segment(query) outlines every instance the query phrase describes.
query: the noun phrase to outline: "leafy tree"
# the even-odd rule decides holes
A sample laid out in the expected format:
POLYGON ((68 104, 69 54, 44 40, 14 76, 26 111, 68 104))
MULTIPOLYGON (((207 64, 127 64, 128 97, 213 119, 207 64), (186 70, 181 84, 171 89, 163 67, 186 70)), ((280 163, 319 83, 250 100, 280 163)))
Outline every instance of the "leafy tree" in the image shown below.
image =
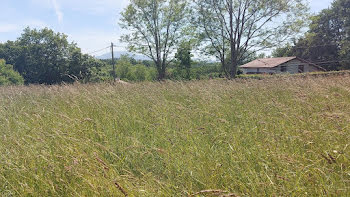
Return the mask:
POLYGON ((134 66, 134 70, 133 72, 135 77, 135 81, 145 81, 147 78, 147 68, 143 65, 136 65, 134 66))
POLYGON ((14 65, 17 70, 23 75, 27 83, 42 83, 51 84, 58 83, 64 81, 64 78, 67 78, 66 74, 67 68, 67 60, 69 56, 69 49, 70 45, 67 40, 67 36, 63 34, 53 32, 53 31, 46 28, 38 31, 37 29, 32 30, 27 27, 21 37, 17 40, 16 44, 21 47, 22 51, 21 55, 23 58, 20 62, 16 61, 14 65))
POLYGON ((312 22, 309 30, 304 37, 295 42, 292 48, 289 44, 285 47, 279 48, 273 52, 273 56, 277 57, 282 56, 297 56, 304 59, 314 62, 328 62, 324 65, 325 69, 332 70, 336 70, 341 65, 337 62, 332 62, 339 59, 339 51, 340 49, 336 43, 338 42, 339 36, 335 34, 335 32, 330 29, 331 25, 336 23, 336 21, 332 21, 332 13, 328 10, 323 10, 320 14, 311 18, 312 22))
POLYGON ((82 54, 81 49, 76 47, 71 47, 70 49, 68 61, 67 76, 72 79, 84 82, 94 82, 101 81, 109 79, 112 77, 104 76, 107 73, 105 73, 101 72, 101 69, 107 65, 105 63, 90 56, 85 54, 82 54), (103 75, 103 76, 99 76, 99 75, 103 75))
POLYGON ((273 50, 275 51, 272 52, 272 57, 286 57, 293 56, 292 49, 293 47, 289 44, 285 45, 287 46, 277 48, 273 50))
POLYGON ((350 67, 350 28, 350 0, 335 0, 330 8, 322 10, 319 14, 311 18, 312 21, 309 27, 309 30, 304 37, 295 42, 293 46, 288 45, 285 47, 279 48, 274 51, 273 56, 277 57, 284 56, 297 56, 316 63, 328 70, 332 70, 349 69, 350 67))
POLYGON ((189 42, 185 42, 181 43, 178 49, 176 55, 175 53, 175 57, 177 60, 177 67, 178 71, 180 74, 181 78, 186 78, 184 79, 190 80, 191 78, 191 68, 192 60, 190 59, 194 56, 191 53, 191 46, 189 42), (185 71, 185 75, 182 74, 183 71, 185 71))
POLYGON ((26 83, 52 84, 64 82, 71 82, 76 80, 87 81, 91 78, 91 71, 92 67, 96 67, 103 66, 103 63, 87 55, 83 55, 75 43, 69 43, 65 34, 57 33, 47 28, 39 30, 26 28, 21 36, 15 42, 9 41, 6 43, 0 45, 0 58, 4 59, 9 63, 13 65, 15 70, 19 72, 24 78, 26 83))
POLYGON ((331 9, 334 14, 337 21, 337 25, 335 29, 335 31, 339 31, 339 38, 337 39, 339 42, 340 49, 339 56, 342 60, 341 62, 340 60, 341 68, 344 69, 350 69, 350 0, 335 0, 333 4, 331 9))
POLYGON ((147 65, 140 64, 133 64, 134 60, 128 56, 127 55, 123 55, 117 62, 116 69, 117 76, 122 80, 131 81, 135 81, 139 82, 144 81, 153 81, 157 79, 157 70, 153 67, 147 67, 147 65))
POLYGON ((203 50, 209 54, 214 55, 220 60, 223 70, 227 78, 235 78, 237 71, 237 67, 240 62, 251 53, 255 53, 274 46, 297 34, 305 23, 308 9, 305 1, 301 0, 195 0, 195 5, 198 12, 194 25, 198 26, 198 30, 204 46, 203 50), (229 56, 230 61, 227 63, 227 56, 229 56))
POLYGON ((129 71, 132 66, 132 65, 129 58, 127 57, 129 56, 122 56, 117 62, 116 68, 116 72, 117 76, 118 77, 123 80, 128 79, 128 75, 129 71))
POLYGON ((23 84, 24 82, 24 80, 22 76, 17 72, 13 70, 13 66, 8 64, 6 64, 5 60, 1 59, 0 60, 0 85, 16 85, 23 84))
POLYGON ((151 58, 156 66, 158 73, 158 79, 163 80, 166 76, 167 63, 169 56, 173 51, 179 41, 184 37, 183 33, 188 13, 187 4, 186 0, 131 0, 129 5, 122 14, 121 27, 131 32, 130 34, 123 36, 121 40, 128 43, 128 47, 130 51, 141 53, 151 58))

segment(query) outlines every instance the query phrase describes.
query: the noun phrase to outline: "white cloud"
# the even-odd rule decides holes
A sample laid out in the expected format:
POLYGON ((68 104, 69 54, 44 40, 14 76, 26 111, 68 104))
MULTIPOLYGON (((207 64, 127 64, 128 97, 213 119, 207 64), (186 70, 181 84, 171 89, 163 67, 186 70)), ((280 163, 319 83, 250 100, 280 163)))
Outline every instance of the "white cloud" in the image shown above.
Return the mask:
POLYGON ((114 16, 124 8, 126 7, 129 2, 129 0, 73 0, 75 1, 69 0, 60 0, 61 4, 61 5, 65 7, 65 9, 71 9, 79 12, 83 12, 88 13, 94 15, 104 15, 108 13, 112 16, 114 16))
POLYGON ((331 5, 332 0, 310 0, 310 4, 311 10, 312 12, 317 13, 323 9, 329 8, 331 5))
POLYGON ((49 27, 51 26, 46 23, 40 20, 35 19, 31 19, 31 20, 24 21, 22 25, 22 27, 26 27, 28 26, 32 28, 37 28, 41 29, 46 27, 51 28, 49 27))
POLYGON ((13 24, 0 24, 0 33, 8 33, 12 32, 17 31, 20 29, 20 26, 13 24))
POLYGON ((35 28, 41 29, 45 27, 50 27, 45 22, 35 19, 29 19, 27 20, 23 20, 19 23, 1 23, 0 21, 0 42, 5 42, 9 40, 16 40, 19 36, 20 38, 21 34, 26 27, 35 28))
POLYGON ((118 16, 120 11, 121 11, 129 4, 130 0, 30 0, 35 4, 42 7, 49 8, 53 8, 60 24, 63 22, 64 15, 62 10, 70 10, 78 12, 81 12, 85 14, 94 15, 104 15, 109 14, 113 17, 118 16))
POLYGON ((67 9, 73 10, 77 11, 88 12, 91 14, 106 14, 107 11, 119 11, 128 5, 127 4, 131 1, 127 0, 31 0, 31 3, 32 2, 39 6, 49 8, 55 7, 56 12, 58 11, 62 13, 61 10, 62 9, 66 10, 67 9))
MULTIPOLYGON (((111 44, 112 41, 114 44, 120 46, 115 50, 125 50, 125 44, 123 44, 119 42, 120 34, 119 34, 115 32, 108 32, 92 30, 83 30, 85 31, 81 31, 68 34, 69 41, 73 41, 77 43, 79 48, 81 48, 83 53, 89 53, 100 49, 105 48, 111 44)), ((91 54, 94 55, 99 55, 104 54, 109 52, 109 48, 104 50, 100 51, 97 53, 91 54)))
POLYGON ((61 24, 63 23, 63 12, 61 10, 60 6, 57 2, 57 0, 51 0, 53 7, 55 11, 56 17, 57 15, 57 19, 60 25, 61 24))
POLYGON ((0 33, 13 33, 21 31, 25 28, 29 26, 29 27, 34 28, 40 28, 48 27, 48 25, 44 22, 39 20, 33 19, 28 19, 30 20, 25 20, 21 21, 21 23, 14 24, 8 23, 0 23, 0 33))

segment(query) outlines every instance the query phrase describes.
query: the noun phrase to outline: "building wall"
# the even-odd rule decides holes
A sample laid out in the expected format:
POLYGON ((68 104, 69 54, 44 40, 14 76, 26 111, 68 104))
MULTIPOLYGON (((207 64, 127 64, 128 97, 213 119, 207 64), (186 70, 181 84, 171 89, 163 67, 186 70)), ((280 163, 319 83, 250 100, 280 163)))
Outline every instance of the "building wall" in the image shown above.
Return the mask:
POLYGON ((255 73, 262 73, 275 74, 277 72, 276 69, 277 68, 258 68, 260 69, 254 68, 241 68, 241 70, 242 70, 244 74, 255 73))
POLYGON ((291 61, 281 65, 277 67, 271 68, 241 68, 244 74, 255 73, 259 73, 264 74, 262 73, 269 74, 282 74, 284 73, 295 74, 299 73, 299 65, 303 65, 304 67, 304 73, 307 72, 314 72, 321 71, 320 69, 314 66, 307 63, 305 63, 297 59, 291 61), (286 66, 286 72, 282 72, 281 69, 284 66, 286 66))

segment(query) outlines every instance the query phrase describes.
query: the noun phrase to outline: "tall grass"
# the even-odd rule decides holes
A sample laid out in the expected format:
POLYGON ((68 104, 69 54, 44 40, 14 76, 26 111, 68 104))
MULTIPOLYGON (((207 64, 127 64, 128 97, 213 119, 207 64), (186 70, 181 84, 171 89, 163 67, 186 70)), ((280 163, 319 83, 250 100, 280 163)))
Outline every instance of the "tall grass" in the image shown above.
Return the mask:
POLYGON ((295 78, 231 81, 220 80, 187 82, 144 83, 123 85, 100 84, 55 86, 5 87, 0 90, 0 196, 192 196, 350 196, 350 78, 345 76, 314 78, 295 78))

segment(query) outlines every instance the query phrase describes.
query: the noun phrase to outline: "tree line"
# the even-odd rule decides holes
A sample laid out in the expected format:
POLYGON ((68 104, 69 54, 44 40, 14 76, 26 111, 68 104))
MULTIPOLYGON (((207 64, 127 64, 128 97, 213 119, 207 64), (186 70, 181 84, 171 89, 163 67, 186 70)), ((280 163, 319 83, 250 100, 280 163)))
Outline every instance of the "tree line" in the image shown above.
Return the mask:
POLYGON ((130 33, 123 36, 122 41, 126 42, 130 51, 140 53, 145 55, 152 59, 157 69, 159 80, 165 79, 168 63, 177 48, 185 43, 191 43, 191 46, 204 54, 215 57, 220 61, 222 70, 225 76, 230 79, 236 77, 238 65, 253 54, 273 47, 283 42, 299 33, 306 24, 308 13, 307 1, 301 0, 197 0, 190 1, 185 0, 131 0, 129 5, 122 14, 120 25, 130 33))
MULTIPOLYGON (((129 4, 122 13, 119 25, 129 33, 122 36, 121 41, 127 43, 129 51, 145 55, 150 58, 150 61, 137 61, 129 57, 123 57, 117 61, 116 69, 118 77, 124 80, 136 81, 173 79, 184 80, 218 77, 235 78, 239 71, 238 66, 259 57, 263 53, 279 46, 271 55, 276 57, 285 56, 297 56, 315 62, 329 62, 321 65, 329 70, 349 69, 350 49, 350 19, 350 0, 335 0, 330 8, 324 10, 315 16, 310 16, 307 0, 174 0, 130 0, 129 4), (210 62, 198 61, 193 61, 195 55, 199 59, 205 56, 210 62), (310 29, 303 35, 303 30, 308 24, 310 29), (219 63, 209 63, 215 60, 219 63)), ((18 80, 17 73, 24 79, 18 82, 42 84, 70 83, 75 81, 88 82, 95 82, 111 80, 112 72, 112 65, 110 60, 102 61, 83 53, 76 43, 69 43, 65 34, 57 33, 47 28, 41 30, 26 28, 23 33, 17 40, 0 43, 0 58, 7 62, 1 61, 2 72, 8 73, 0 75, 2 81, 8 80, 13 76, 18 80), (9 75, 10 68, 14 71, 9 75)))
POLYGON ((9 41, 0 45, 0 59, 4 59, 8 64, 13 65, 14 70, 18 72, 24 79, 25 83, 44 84, 53 84, 65 82, 69 83, 78 80, 89 82, 95 73, 103 66, 102 62, 88 55, 82 53, 75 43, 69 43, 65 34, 57 33, 47 28, 39 30, 26 28, 21 36, 15 41, 9 41))
MULTIPOLYGON (((23 34, 17 40, 4 43, 0 43, 0 85, 35 84, 48 84, 71 83, 77 81, 85 83, 94 82, 113 81, 113 65, 111 59, 103 60, 99 60, 91 56, 82 53, 80 48, 74 43, 69 43, 65 34, 57 33, 50 29, 46 28, 40 30, 27 28, 23 30, 23 34)), ((175 60, 168 65, 167 76, 168 79, 181 80, 199 79, 215 77, 219 76, 220 69, 214 63, 200 62, 196 62, 191 59, 191 51, 188 45, 179 48, 175 60)), ((158 75, 157 70, 152 61, 146 60, 136 60, 132 57, 125 55, 116 61, 116 73, 118 78, 127 81, 154 81, 158 79, 158 75)))
POLYGON ((316 63, 328 70, 337 70, 350 69, 350 0, 337 0, 332 3, 331 7, 323 10, 318 14, 311 17, 311 22, 308 30, 302 38, 293 41, 293 43, 276 49, 272 55, 276 57, 291 56, 297 56, 316 63))

